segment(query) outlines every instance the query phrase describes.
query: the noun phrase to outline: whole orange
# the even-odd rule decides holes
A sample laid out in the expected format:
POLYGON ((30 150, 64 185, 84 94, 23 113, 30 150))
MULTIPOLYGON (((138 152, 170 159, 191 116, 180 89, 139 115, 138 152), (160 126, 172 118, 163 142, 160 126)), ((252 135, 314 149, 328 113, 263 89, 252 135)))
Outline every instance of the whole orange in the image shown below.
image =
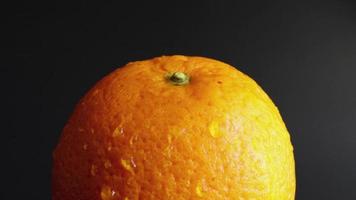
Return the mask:
POLYGON ((293 152, 289 134, 277 109, 270 99, 252 79, 227 64, 209 58, 180 56, 165 56, 148 60, 130 63, 116 70, 97 83, 81 100, 63 130, 59 143, 54 152, 52 186, 52 200, 186 200, 190 199, 219 200, 293 200, 295 193, 295 174, 293 152))

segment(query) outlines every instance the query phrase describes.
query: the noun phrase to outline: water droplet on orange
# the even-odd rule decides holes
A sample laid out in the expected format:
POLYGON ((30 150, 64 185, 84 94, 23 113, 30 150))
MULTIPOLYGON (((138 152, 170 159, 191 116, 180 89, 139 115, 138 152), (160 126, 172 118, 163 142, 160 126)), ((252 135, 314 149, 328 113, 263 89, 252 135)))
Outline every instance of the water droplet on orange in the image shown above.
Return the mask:
POLYGON ((105 185, 105 187, 104 185, 101 189, 100 195, 102 200, 114 200, 116 195, 116 192, 110 187, 105 185))
POLYGON ((203 197, 203 189, 201 183, 198 183, 195 190, 197 195, 197 196, 202 197, 203 197))
POLYGON ((91 164, 91 167, 90 172, 92 176, 95 176, 97 172, 97 166, 93 164, 92 166, 91 164))
POLYGON ((109 143, 107 149, 107 151, 111 151, 112 149, 112 145, 113 144, 109 143))
POLYGON ((220 127, 219 123, 215 121, 212 121, 209 126, 209 131, 211 136, 215 138, 221 137, 224 134, 220 127))
POLYGON ((136 164, 131 156, 130 162, 131 160, 131 165, 135 168, 136 168, 136 164))
POLYGON ((131 162, 127 160, 123 159, 121 159, 121 164, 123 168, 132 173, 133 173, 133 168, 132 170, 131 162))
POLYGON ((136 135, 135 135, 134 136, 130 138, 129 143, 130 145, 134 145, 132 144, 137 140, 138 136, 136 135))
POLYGON ((105 160, 104 163, 104 167, 106 168, 110 168, 112 165, 110 161, 109 160, 105 160))
POLYGON ((115 128, 115 129, 112 135, 114 136, 112 137, 117 137, 123 134, 124 131, 122 127, 119 127, 115 128))

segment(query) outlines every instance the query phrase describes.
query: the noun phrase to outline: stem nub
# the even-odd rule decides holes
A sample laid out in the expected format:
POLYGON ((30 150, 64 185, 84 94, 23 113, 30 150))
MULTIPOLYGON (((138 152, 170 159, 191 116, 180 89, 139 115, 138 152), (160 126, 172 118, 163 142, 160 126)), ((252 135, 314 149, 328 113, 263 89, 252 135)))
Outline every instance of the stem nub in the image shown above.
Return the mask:
POLYGON ((167 78, 170 82, 171 83, 174 85, 176 85, 180 86, 188 84, 190 80, 190 78, 186 73, 182 72, 173 72, 168 74, 167 78))

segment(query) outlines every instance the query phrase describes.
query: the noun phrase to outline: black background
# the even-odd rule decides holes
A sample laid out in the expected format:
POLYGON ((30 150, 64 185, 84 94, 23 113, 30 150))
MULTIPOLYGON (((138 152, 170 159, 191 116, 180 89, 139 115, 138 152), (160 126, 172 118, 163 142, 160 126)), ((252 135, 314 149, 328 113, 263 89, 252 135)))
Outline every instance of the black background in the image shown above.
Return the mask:
POLYGON ((204 56, 218 59, 235 66, 255 79, 271 97, 279 108, 291 134, 295 150, 297 177, 297 200, 347 200, 356 199, 356 80, 356 5, 350 1, 223 1, 168 1, 151 1, 114 1, 89 3, 85 1, 66 3, 38 3, 31 1, 1 6, 2 19, 1 30, 3 34, 1 68, 1 88, 3 125, 1 130, 2 166, 1 176, 2 186, 0 199, 50 199, 51 153, 57 141, 62 128, 79 98, 99 79, 116 68, 128 62, 163 55, 179 54, 204 56))

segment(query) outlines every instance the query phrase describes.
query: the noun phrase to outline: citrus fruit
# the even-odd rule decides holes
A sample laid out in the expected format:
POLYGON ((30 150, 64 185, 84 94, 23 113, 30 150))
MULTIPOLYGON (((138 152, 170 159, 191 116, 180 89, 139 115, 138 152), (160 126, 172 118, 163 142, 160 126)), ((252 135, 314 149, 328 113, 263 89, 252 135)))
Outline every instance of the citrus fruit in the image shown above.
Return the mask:
POLYGON ((102 79, 80 100, 62 133, 53 155, 52 200, 193 200, 197 199, 212 200, 293 200, 295 192, 295 175, 293 151, 289 134, 276 107, 260 87, 250 78, 231 66, 222 62, 202 57, 174 56, 164 56, 153 59, 129 63, 125 66, 116 70, 102 79))

